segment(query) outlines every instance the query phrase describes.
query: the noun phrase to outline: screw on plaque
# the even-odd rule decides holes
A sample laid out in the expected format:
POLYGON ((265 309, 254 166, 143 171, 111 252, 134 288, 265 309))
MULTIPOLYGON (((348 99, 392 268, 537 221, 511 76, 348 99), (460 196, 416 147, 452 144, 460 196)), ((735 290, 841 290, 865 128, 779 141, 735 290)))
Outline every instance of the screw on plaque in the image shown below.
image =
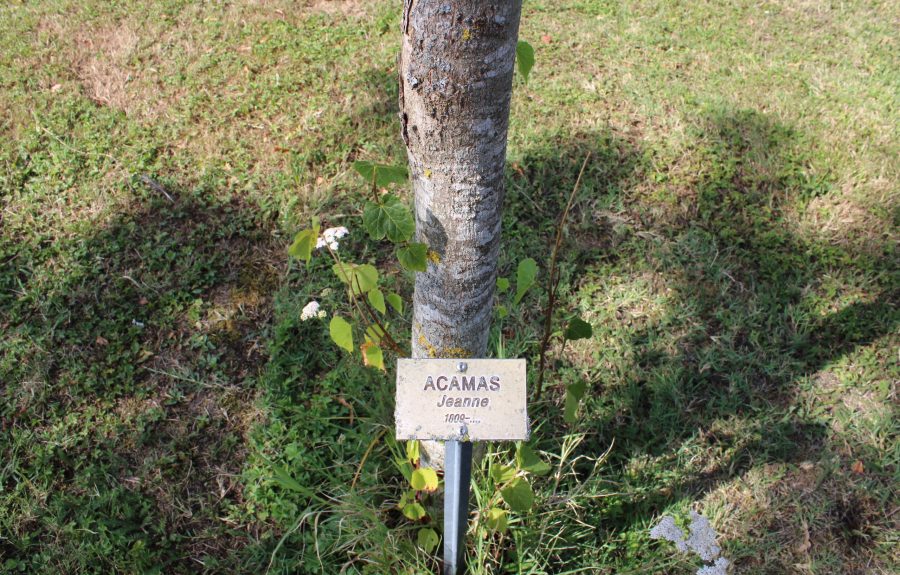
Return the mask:
POLYGON ((466 371, 468 366, 466 362, 459 362, 457 366, 457 370, 460 372, 464 372, 466 371))

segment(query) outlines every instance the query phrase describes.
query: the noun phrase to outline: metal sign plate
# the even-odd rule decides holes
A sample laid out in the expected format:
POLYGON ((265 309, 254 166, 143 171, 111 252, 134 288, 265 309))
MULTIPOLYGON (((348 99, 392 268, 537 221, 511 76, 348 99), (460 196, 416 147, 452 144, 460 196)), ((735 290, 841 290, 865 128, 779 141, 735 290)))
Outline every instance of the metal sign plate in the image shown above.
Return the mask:
POLYGON ((398 359, 397 370, 396 408, 395 414, 396 434, 398 440, 418 439, 455 440, 527 440, 530 432, 526 406, 526 361, 522 359, 398 359))

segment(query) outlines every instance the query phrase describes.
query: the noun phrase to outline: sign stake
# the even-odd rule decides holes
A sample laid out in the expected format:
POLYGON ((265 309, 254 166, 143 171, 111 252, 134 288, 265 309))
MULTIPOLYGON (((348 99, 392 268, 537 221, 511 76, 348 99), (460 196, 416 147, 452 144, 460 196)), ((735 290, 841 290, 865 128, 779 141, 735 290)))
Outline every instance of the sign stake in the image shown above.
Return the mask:
POLYGON ((398 358, 395 413, 395 431, 397 440, 444 440, 444 532, 443 537, 444 575, 462 575, 465 571, 465 538, 468 522, 473 450, 473 443, 477 441, 506 441, 527 440, 531 432, 527 414, 526 363, 525 359, 500 359, 468 358, 464 360, 444 358, 398 358))
POLYGON ((445 485, 444 502, 444 575, 461 575, 465 568, 465 538, 468 522, 468 507, 471 478, 473 442, 452 440, 445 443, 445 460, 444 481, 445 485))

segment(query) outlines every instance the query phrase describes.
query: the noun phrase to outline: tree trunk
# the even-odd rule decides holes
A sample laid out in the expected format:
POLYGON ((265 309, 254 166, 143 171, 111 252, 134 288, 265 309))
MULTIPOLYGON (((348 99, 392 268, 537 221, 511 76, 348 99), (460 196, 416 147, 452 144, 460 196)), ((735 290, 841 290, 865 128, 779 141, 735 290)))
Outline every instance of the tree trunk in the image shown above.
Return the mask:
POLYGON ((412 349, 414 357, 481 357, 486 353, 499 247, 508 120, 521 0, 407 0, 404 15, 400 75, 401 120, 415 196, 416 236, 438 254, 440 261, 416 276, 412 349))
MULTIPOLYGON (((412 336, 412 357, 483 357, 486 352, 497 273, 509 109, 522 0, 404 0, 402 52, 400 58, 400 116, 415 198, 416 238, 438 254, 439 262, 429 263, 427 271, 416 274, 412 336)), ((429 448, 432 462, 441 458, 429 448)))

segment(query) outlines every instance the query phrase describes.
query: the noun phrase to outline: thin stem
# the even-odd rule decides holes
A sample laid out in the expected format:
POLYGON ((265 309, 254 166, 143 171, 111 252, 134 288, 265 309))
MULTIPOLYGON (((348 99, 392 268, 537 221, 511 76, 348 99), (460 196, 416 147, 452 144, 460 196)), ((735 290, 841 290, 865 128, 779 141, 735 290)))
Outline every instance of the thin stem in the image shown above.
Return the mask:
POLYGON ((379 199, 377 191, 377 184, 376 175, 377 167, 373 165, 373 171, 371 191, 375 203, 379 203, 379 199))
POLYGON ((370 315, 372 320, 381 331, 382 337, 386 339, 392 350, 400 356, 404 355, 405 352, 393 338, 389 333, 383 324, 379 320, 377 315, 370 305, 367 299, 361 298, 365 307, 370 315))
POLYGON ((387 430, 387 428, 383 428, 370 443, 362 458, 351 483, 350 489, 353 490, 358 480, 364 465, 368 457, 377 443, 387 430))
POLYGON ((550 269, 548 281, 548 304, 545 312, 544 331, 540 346, 538 379, 536 387, 534 400, 539 402, 541 395, 545 369, 546 353, 551 335, 553 313, 556 302, 557 289, 560 279, 557 264, 558 253, 562 242, 562 232, 569 214, 573 201, 581 182, 584 171, 591 156, 590 150, 586 155, 564 210, 561 215, 557 226, 555 242, 551 257, 550 269))
MULTIPOLYGON (((347 270, 337 253, 326 244, 326 248, 337 263, 341 272, 346 277, 348 286, 348 294, 352 305, 357 311, 366 325, 367 328, 374 323, 379 327, 383 335, 393 351, 402 357, 404 351, 388 332, 378 319, 375 313, 364 298, 360 298, 368 310, 370 317, 363 310, 354 294, 353 277, 347 270)), ((357 288, 362 296, 362 290, 357 278, 357 288)))

